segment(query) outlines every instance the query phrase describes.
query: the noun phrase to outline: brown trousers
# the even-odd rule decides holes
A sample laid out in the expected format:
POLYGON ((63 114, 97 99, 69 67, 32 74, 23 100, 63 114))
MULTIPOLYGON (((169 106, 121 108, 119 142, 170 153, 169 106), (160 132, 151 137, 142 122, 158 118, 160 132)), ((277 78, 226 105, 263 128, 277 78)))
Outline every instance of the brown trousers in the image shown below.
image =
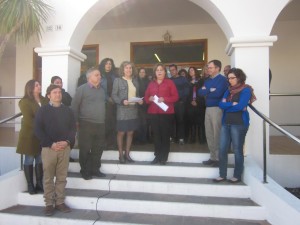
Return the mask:
POLYGON ((62 151, 55 151, 48 147, 42 147, 42 157, 44 176, 43 180, 44 184, 44 199, 46 206, 51 205, 59 205, 64 203, 65 197, 65 188, 67 181, 66 179, 68 171, 69 163, 70 148, 69 146, 62 151), (55 176, 55 181, 53 180, 55 176))

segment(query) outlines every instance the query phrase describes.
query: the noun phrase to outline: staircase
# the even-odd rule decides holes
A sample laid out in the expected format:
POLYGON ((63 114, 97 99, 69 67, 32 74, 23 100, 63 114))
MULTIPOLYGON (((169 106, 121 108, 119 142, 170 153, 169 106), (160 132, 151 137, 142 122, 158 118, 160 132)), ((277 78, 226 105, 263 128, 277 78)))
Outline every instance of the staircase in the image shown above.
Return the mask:
MULTIPOLYGON (((52 217, 46 217, 43 213, 44 203, 42 194, 30 195, 25 192, 20 192, 17 197, 17 205, 0 211, 0 224, 24 224, 36 225, 41 224, 45 225, 50 224, 78 225, 95 224, 133 224, 188 225, 267 225, 265 209, 251 200, 251 192, 249 187, 242 183, 238 184, 230 184, 226 182, 216 184, 210 179, 218 176, 218 168, 205 167, 200 162, 209 158, 208 154, 200 153, 171 153, 167 165, 149 165, 153 157, 153 152, 132 152, 132 158, 140 161, 133 164, 118 164, 118 151, 105 151, 103 155, 101 171, 108 175, 104 178, 97 178, 87 181, 82 179, 79 173, 80 168, 78 162, 70 163, 66 195, 67 193, 66 203, 73 209, 71 213, 64 214, 56 211, 52 217)), ((230 168, 228 177, 232 176, 234 168, 230 168)))

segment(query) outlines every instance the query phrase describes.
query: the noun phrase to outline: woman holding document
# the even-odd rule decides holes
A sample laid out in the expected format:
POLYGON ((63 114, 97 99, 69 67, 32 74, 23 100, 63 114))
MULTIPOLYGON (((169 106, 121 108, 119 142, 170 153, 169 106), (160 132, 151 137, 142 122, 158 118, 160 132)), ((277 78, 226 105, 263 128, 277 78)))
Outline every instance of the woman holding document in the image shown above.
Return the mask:
MULTIPOLYGON (((126 162, 134 163, 134 160, 130 156, 130 150, 132 142, 134 130, 138 129, 138 111, 137 104, 143 104, 142 98, 138 98, 139 88, 138 81, 135 75, 135 68, 132 62, 125 61, 121 64, 119 69, 120 73, 120 77, 115 79, 113 84, 112 97, 113 101, 117 104, 117 141, 119 153, 119 159, 122 164, 126 162), (126 138, 125 155, 123 155, 123 139, 126 132, 126 138)), ((108 126, 110 124, 105 124, 108 126)))
POLYGON ((160 163, 161 165, 165 165, 167 161, 170 150, 170 137, 171 133, 172 123, 174 112, 174 104, 179 98, 175 83, 166 77, 167 72, 166 68, 163 64, 159 63, 155 65, 153 70, 154 74, 154 80, 150 82, 147 89, 145 93, 144 99, 147 104, 149 104, 148 111, 150 118, 151 125, 154 137, 154 145, 155 151, 154 153, 155 157, 151 164, 155 164, 160 163))

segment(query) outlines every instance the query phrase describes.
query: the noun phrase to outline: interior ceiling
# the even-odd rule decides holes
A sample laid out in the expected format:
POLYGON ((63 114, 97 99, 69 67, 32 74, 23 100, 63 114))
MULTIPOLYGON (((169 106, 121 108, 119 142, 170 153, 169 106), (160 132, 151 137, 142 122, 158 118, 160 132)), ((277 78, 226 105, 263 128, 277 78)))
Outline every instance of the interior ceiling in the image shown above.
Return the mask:
MULTIPOLYGON (((216 23, 214 19, 204 10, 188 0, 128 0, 113 9, 109 12, 95 25, 94 29, 99 30, 126 28, 149 27, 172 25, 202 24, 209 24, 216 23)), ((282 11, 277 20, 281 21, 288 20, 300 20, 300 0, 294 0, 288 4, 286 8, 282 11)))
MULTIPOLYGON (((176 25, 199 24, 213 24, 217 22, 204 10, 188 0, 129 0, 121 4, 110 11, 95 25, 94 29, 99 30, 126 28, 149 27, 161 26, 176 25)), ((292 0, 281 13, 277 19, 278 21, 293 20, 300 20, 300 0, 292 0)), ((12 40, 6 48, 4 53, 6 57, 15 57, 15 44, 12 40)))
POLYGON ((129 0, 113 9, 109 12, 95 25, 94 29, 110 29, 140 27, 150 27, 172 25, 201 24, 202 23, 206 24, 215 23, 214 19, 204 10, 193 3, 189 1, 185 0, 129 0))

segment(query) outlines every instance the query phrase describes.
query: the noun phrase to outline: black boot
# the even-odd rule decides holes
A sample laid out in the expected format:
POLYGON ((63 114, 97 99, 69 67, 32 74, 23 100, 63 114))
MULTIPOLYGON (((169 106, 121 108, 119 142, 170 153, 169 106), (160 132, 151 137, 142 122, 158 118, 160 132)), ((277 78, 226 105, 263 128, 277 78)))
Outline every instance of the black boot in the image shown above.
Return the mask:
POLYGON ((24 171, 28 187, 28 190, 29 194, 36 194, 36 193, 33 182, 33 165, 24 165, 24 171))
POLYGON ((44 193, 42 192, 44 192, 43 183, 43 167, 42 163, 40 163, 35 166, 36 178, 36 187, 35 189, 37 193, 40 192, 44 193))

